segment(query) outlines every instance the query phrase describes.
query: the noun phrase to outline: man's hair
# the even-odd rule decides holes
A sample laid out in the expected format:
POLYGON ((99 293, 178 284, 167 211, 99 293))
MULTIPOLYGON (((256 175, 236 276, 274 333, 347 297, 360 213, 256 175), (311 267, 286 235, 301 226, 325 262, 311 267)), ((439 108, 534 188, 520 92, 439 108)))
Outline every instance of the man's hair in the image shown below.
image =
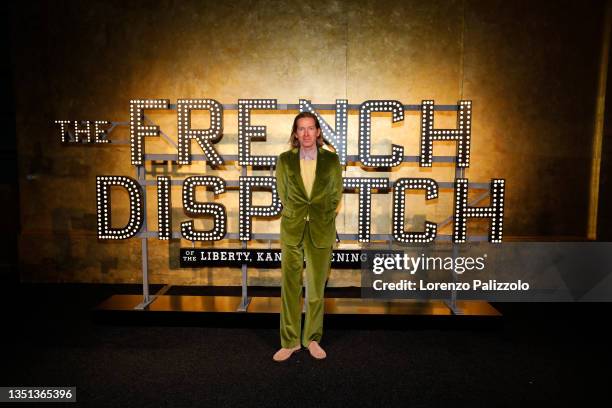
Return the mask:
MULTIPOLYGON (((297 123, 299 119, 304 118, 312 118, 314 121, 317 129, 321 130, 320 124, 317 118, 313 113, 307 112, 301 112, 295 117, 292 128, 291 135, 289 141, 292 147, 296 148, 300 146, 299 140, 297 136, 297 123)), ((317 138, 316 143, 318 148, 319 147, 323 146, 324 142, 322 133, 322 131, 317 138)))

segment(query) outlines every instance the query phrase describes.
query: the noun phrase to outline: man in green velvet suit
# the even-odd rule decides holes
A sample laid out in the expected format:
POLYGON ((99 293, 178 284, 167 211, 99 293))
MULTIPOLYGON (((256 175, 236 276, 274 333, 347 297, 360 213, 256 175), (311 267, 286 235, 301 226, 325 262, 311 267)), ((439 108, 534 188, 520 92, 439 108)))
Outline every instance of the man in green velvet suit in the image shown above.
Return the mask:
POLYGON ((324 287, 330 271, 332 248, 335 242, 336 234, 335 223, 336 211, 342 195, 342 169, 337 155, 322 148, 323 142, 320 125, 315 115, 305 111, 295 117, 290 141, 294 149, 284 152, 279 157, 276 166, 276 178, 278 194, 283 205, 280 234, 282 257, 281 313, 280 334, 282 348, 272 357, 276 361, 284 361, 303 346, 308 348, 312 356, 318 359, 326 358, 326 354, 319 344, 322 334, 324 307, 324 287), (304 257, 306 261, 306 279, 307 301, 304 328, 301 328, 301 300, 303 263, 304 257))

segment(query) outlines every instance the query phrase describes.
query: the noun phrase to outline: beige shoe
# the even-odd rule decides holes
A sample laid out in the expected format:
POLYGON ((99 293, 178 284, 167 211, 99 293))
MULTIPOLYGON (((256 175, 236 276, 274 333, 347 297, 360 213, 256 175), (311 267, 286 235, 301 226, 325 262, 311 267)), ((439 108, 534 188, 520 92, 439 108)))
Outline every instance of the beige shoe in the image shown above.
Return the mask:
POLYGON ((313 358, 321 360, 326 358, 326 353, 316 341, 311 341, 308 346, 308 351, 309 349, 310 354, 313 358))
POLYGON ((300 350, 301 346, 299 345, 293 348, 282 348, 275 353, 273 357, 273 360, 277 362, 281 362, 285 361, 290 358, 293 353, 300 350))

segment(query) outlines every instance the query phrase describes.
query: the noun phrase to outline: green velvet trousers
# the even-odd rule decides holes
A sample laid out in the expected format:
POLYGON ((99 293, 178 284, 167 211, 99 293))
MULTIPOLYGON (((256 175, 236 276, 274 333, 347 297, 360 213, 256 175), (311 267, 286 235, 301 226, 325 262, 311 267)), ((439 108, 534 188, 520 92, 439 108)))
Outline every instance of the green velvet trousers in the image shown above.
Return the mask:
POLYGON ((303 346, 307 347, 311 340, 319 342, 322 336, 324 309, 324 292, 325 284, 330 272, 332 248, 315 248, 310 237, 309 224, 307 221, 302 241, 297 245, 288 245, 281 242, 282 259, 281 266, 282 275, 281 292, 281 306, 280 327, 281 347, 286 348, 293 348, 300 344, 300 339, 303 346), (303 261, 305 257, 306 263, 306 279, 307 301, 306 307, 304 329, 301 329, 301 297, 303 282, 302 278, 303 272, 303 261))

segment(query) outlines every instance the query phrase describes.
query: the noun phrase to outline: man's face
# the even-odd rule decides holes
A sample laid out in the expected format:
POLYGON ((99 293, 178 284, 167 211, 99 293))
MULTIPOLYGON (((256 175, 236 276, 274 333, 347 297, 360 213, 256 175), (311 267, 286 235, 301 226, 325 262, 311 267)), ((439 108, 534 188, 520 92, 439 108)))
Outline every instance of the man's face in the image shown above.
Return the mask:
POLYGON ((306 117, 298 119, 297 124, 297 135, 301 148, 309 149, 316 145, 316 141, 321 132, 320 129, 317 129, 314 119, 309 117, 306 117))

